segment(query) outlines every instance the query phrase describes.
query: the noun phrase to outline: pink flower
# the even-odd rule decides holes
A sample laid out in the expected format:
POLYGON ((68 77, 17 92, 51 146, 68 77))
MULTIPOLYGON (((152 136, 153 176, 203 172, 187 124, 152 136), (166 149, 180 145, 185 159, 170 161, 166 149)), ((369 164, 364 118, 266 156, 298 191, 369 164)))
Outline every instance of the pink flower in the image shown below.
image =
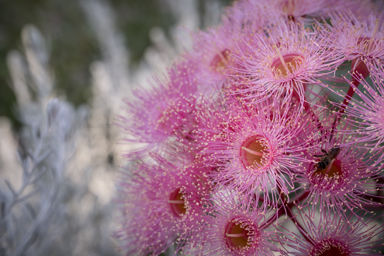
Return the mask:
MULTIPOLYGON (((364 143, 364 146, 368 148, 377 148, 384 140, 384 85, 383 81, 384 77, 384 70, 381 62, 374 61, 374 64, 367 63, 371 76, 372 82, 368 82, 360 75, 356 73, 352 75, 353 79, 362 84, 362 89, 360 89, 352 82, 348 81, 349 85, 353 88, 356 95, 360 97, 362 100, 351 99, 350 105, 346 107, 345 112, 346 117, 344 121, 351 125, 357 129, 341 130, 342 133, 353 135, 357 141, 364 143)), ((334 103, 337 106, 341 106, 341 104, 334 103)))
POLYGON ((382 13, 376 14, 372 12, 362 15, 356 16, 352 11, 346 10, 337 12, 331 12, 330 14, 332 25, 327 23, 323 23, 324 28, 319 30, 321 40, 323 43, 327 42, 328 46, 335 50, 337 54, 342 53, 347 60, 352 60, 352 64, 351 71, 361 74, 364 78, 368 76, 369 72, 366 66, 365 62, 370 62, 376 59, 384 59, 384 32, 380 24, 384 22, 384 17, 382 13))
POLYGON ((268 218, 276 219, 273 216, 275 212, 271 211, 263 212, 254 207, 247 207, 247 203, 243 204, 242 202, 249 200, 244 197, 237 197, 236 199, 225 192, 216 194, 214 198, 215 208, 214 216, 208 221, 206 228, 206 234, 200 250, 197 251, 199 255, 226 255, 241 256, 276 255, 272 252, 276 252, 285 253, 278 249, 274 241, 277 241, 276 236, 279 232, 275 227, 271 225, 272 221, 268 218))
POLYGON ((296 20, 308 15, 313 16, 319 15, 321 13, 325 12, 325 8, 328 1, 326 0, 320 0, 316 1, 312 0, 275 0, 269 1, 265 0, 257 1, 246 0, 241 2, 245 2, 249 5, 259 5, 259 8, 264 6, 264 9, 269 9, 269 13, 275 13, 275 16, 278 16, 288 18, 292 20, 296 20))
MULTIPOLYGON (((287 18, 293 21, 302 20, 310 25, 312 17, 327 17, 330 11, 347 9, 360 10, 362 4, 361 0, 286 0, 259 0, 255 1, 249 0, 239 0, 233 9, 242 9, 241 12, 248 14, 257 11, 262 12, 262 16, 271 18, 280 17, 287 18)), ((255 21, 263 20, 264 17, 260 18, 258 14, 256 20, 253 16, 252 20, 256 23, 255 21)), ((365 1, 365 5, 369 4, 370 0, 362 0, 365 1)))
POLYGON ((373 209, 382 207, 384 180, 382 173, 384 153, 384 69, 382 65, 384 34, 381 28, 382 14, 358 6, 359 1, 335 0, 240 0, 227 10, 221 26, 196 33, 193 48, 167 72, 168 79, 157 79, 152 89, 135 91, 136 100, 126 101, 128 117, 120 117, 118 124, 127 135, 126 141, 146 143, 146 148, 124 156, 136 162, 120 182, 121 227, 115 234, 121 238, 121 249, 128 255, 158 254, 173 247, 178 252, 200 255, 272 255, 272 251, 287 254, 275 244, 278 235, 282 236, 280 242, 294 248, 298 235, 280 231, 271 224, 287 214, 306 240, 299 238, 295 255, 338 256, 359 255, 359 250, 366 252, 372 236, 381 233, 381 227, 369 228, 363 217, 373 209), (339 93, 330 87, 330 82, 340 82, 338 69, 343 69, 346 61, 352 61, 350 86, 347 93, 339 93), (343 103, 334 103, 338 109, 327 103, 332 93, 344 97, 343 103), (292 207, 299 207, 302 224, 292 215, 292 207), (321 211, 320 224, 315 224, 313 218, 318 216, 317 211, 321 211), (355 91, 362 101, 351 99, 355 91), (356 222, 351 221, 353 216, 358 217, 356 222), (370 73, 373 82, 366 78, 370 73), (363 89, 358 88, 359 83, 363 84, 363 89))
POLYGON ((368 218, 363 221, 357 220, 353 221, 353 214, 349 215, 346 221, 337 214, 329 212, 316 214, 317 221, 300 211, 300 222, 302 226, 298 227, 301 233, 304 234, 304 238, 288 230, 285 231, 292 235, 282 237, 285 241, 282 242, 283 245, 288 238, 290 242, 286 244, 293 249, 288 253, 297 256, 339 256, 362 255, 382 255, 379 253, 374 253, 374 248, 379 246, 378 243, 383 239, 378 239, 378 235, 382 232, 383 226, 374 223, 377 218, 368 218))
POLYGON ((210 165, 217 170, 207 174, 214 182, 248 195, 258 197, 263 194, 266 205, 276 205, 279 200, 279 194, 277 189, 288 195, 289 192, 287 186, 292 186, 293 174, 291 170, 295 170, 299 164, 307 160, 302 156, 302 151, 306 150, 310 142, 314 140, 318 133, 313 133, 314 128, 309 120, 313 117, 299 115, 300 105, 283 104, 278 100, 272 100, 257 104, 242 103, 232 99, 227 105, 228 110, 224 113, 217 112, 207 117, 207 129, 201 131, 201 136, 198 140, 202 145, 203 150, 199 155, 203 164, 210 165), (306 131, 304 136, 304 128, 306 131))
POLYGON ((121 215, 120 220, 121 227, 115 232, 115 236, 119 238, 121 242, 120 249, 127 255, 157 255, 164 251, 173 244, 176 252, 181 251, 186 243, 191 242, 199 238, 201 230, 209 212, 208 202, 210 190, 206 187, 210 185, 200 178, 196 178, 196 173, 186 169, 180 162, 176 164, 176 159, 172 159, 172 163, 156 154, 152 154, 152 161, 158 165, 151 165, 140 162, 129 167, 132 173, 128 173, 122 174, 119 184, 119 192, 120 196, 118 200, 121 215))
POLYGON ((199 74, 197 77, 200 91, 206 94, 212 92, 216 92, 216 93, 226 86, 227 79, 226 75, 229 64, 231 60, 230 54, 234 51, 235 47, 236 38, 240 32, 239 28, 227 21, 224 25, 214 29, 208 29, 208 31, 199 31, 194 37, 195 40, 194 45, 194 49, 187 55, 185 57, 195 62, 197 67, 199 67, 199 74))
POLYGON ((126 99, 126 114, 118 118, 117 124, 127 135, 124 140, 130 142, 148 143, 150 148, 165 142, 172 138, 191 140, 190 133, 194 128, 194 104, 196 99, 195 95, 197 91, 196 77, 194 77, 195 67, 188 61, 183 61, 168 70, 168 78, 164 81, 157 79, 155 85, 148 89, 140 88, 133 92, 135 98, 126 99))
POLYGON ((298 169, 298 175, 296 180, 309 194, 306 200, 297 207, 302 208, 308 206, 312 209, 319 207, 322 209, 331 209, 341 215, 345 216, 347 210, 364 209, 369 205, 375 204, 371 199, 377 197, 377 191, 383 189, 383 185, 376 184, 375 180, 381 177, 380 170, 375 164, 370 157, 370 153, 367 149, 355 147, 354 141, 352 141, 342 133, 334 131, 332 136, 332 131, 324 129, 323 134, 325 135, 318 145, 310 150, 306 154, 311 162, 307 162, 302 165, 303 168, 298 169))
POLYGON ((326 75, 334 73, 337 66, 343 62, 343 54, 319 45, 317 41, 318 30, 313 31, 305 28, 303 22, 287 22, 283 20, 278 20, 265 28, 266 33, 262 32, 253 34, 252 43, 247 44, 248 50, 246 53, 239 51, 233 55, 234 62, 238 67, 234 66, 232 73, 233 83, 238 86, 233 93, 241 94, 245 98, 256 100, 267 97, 283 95, 287 98, 294 96, 303 101, 305 97, 305 91, 306 84, 319 84, 319 78, 326 79, 326 75))
POLYGON ((262 5, 256 2, 240 2, 234 2, 235 7, 228 9, 226 15, 223 16, 222 23, 219 27, 209 28, 205 31, 200 31, 194 35, 194 48, 187 54, 184 57, 195 63, 199 70, 199 75, 196 76, 199 84, 199 90, 206 94, 213 92, 220 92, 220 90, 229 86, 228 81, 232 59, 231 55, 238 50, 238 42, 243 40, 245 36, 256 32, 254 31, 262 30, 269 22, 270 17, 267 13, 267 8, 261 9, 262 5), (258 22, 253 22, 256 14, 258 17, 258 22))

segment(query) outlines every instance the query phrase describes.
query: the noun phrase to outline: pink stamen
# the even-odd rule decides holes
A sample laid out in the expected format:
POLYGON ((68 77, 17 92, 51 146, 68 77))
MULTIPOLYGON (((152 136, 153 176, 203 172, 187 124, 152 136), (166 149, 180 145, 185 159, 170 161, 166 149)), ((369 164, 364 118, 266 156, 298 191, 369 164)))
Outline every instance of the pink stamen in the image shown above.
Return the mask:
POLYGON ((292 0, 289 0, 288 3, 288 14, 292 14, 294 10, 294 4, 292 0))
POLYGON ((376 19, 375 25, 371 38, 369 48, 370 49, 372 45, 374 38, 378 30, 379 21, 380 20, 376 19))
POLYGON ((289 71, 287 67, 286 63, 279 49, 275 44, 274 47, 275 48, 277 52, 281 62, 286 71, 289 71))

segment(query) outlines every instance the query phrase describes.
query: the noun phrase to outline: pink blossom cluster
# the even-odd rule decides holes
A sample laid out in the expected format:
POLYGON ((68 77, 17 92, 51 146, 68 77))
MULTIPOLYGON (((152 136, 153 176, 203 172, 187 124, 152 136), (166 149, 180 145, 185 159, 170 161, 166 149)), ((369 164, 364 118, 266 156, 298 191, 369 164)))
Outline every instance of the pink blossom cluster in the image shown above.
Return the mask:
POLYGON ((115 235, 120 241, 120 249, 126 255, 158 255, 163 252, 173 255, 181 253, 195 255, 306 255, 315 256, 380 255, 380 242, 383 235, 382 215, 384 196, 383 153, 384 145, 384 16, 380 10, 383 6, 376 2, 345 0, 239 0, 227 9, 220 26, 194 33, 194 46, 169 68, 164 78, 155 78, 150 89, 141 88, 134 91, 134 98, 126 99, 126 113, 118 118, 117 124, 125 134, 124 140, 141 146, 123 155, 131 162, 118 179, 119 196, 117 200, 121 215, 115 235))

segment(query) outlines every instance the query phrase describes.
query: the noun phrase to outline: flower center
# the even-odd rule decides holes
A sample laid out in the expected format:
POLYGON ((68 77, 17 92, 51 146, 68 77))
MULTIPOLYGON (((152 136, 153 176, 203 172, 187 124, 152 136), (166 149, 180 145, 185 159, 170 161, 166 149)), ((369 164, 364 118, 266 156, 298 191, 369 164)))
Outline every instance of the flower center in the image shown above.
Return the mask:
POLYGON ((180 191, 181 189, 179 188, 172 192, 168 201, 169 205, 170 204, 172 212, 173 212, 176 217, 180 217, 185 214, 187 209, 186 209, 184 196, 180 191))
POLYGON ((249 167, 260 167, 264 165, 266 163, 267 159, 266 151, 268 147, 266 142, 264 138, 260 136, 253 136, 249 138, 242 144, 240 151, 240 157, 243 164, 246 168, 249 167))
MULTIPOLYGON (((164 131, 168 133, 171 133, 174 127, 172 125, 171 121, 172 117, 175 113, 175 108, 173 103, 171 102, 169 102, 168 106, 163 110, 159 116, 157 120, 157 124, 156 129, 159 130, 164 131)), ((161 111, 161 110, 162 109, 158 108, 159 111, 161 111)))
POLYGON ((244 249, 257 245, 257 241, 255 238, 258 234, 257 230, 252 226, 254 225, 247 225, 243 223, 239 222, 235 220, 232 220, 227 223, 227 225, 225 229, 225 240, 228 247, 232 250, 244 249))
POLYGON ((293 13, 295 9, 295 5, 292 0, 289 0, 281 3, 282 5, 282 9, 283 13, 287 14, 289 18, 290 17, 293 17, 293 13))
POLYGON ((297 54, 290 54, 283 56, 281 54, 277 47, 276 48, 278 52, 279 58, 280 59, 276 59, 272 64, 271 67, 273 71, 276 78, 285 78, 290 74, 294 72, 299 69, 303 62, 303 57, 297 54))
POLYGON ((375 26, 373 29, 372 34, 369 36, 365 37, 361 37, 359 38, 357 43, 359 47, 361 47, 367 52, 372 50, 374 43, 375 38, 379 28, 379 19, 376 19, 375 26))
POLYGON ((216 55, 213 59, 210 65, 213 70, 219 73, 224 73, 228 65, 228 63, 230 52, 229 50, 225 49, 216 55))
POLYGON ((348 256, 349 254, 347 253, 342 251, 341 248, 337 247, 336 247, 332 245, 331 247, 330 245, 330 248, 326 250, 319 254, 319 256, 348 256))
POLYGON ((310 254, 312 256, 349 256, 351 255, 347 249, 341 244, 335 241, 323 241, 314 248, 310 254))
MULTIPOLYGON (((339 160, 335 159, 332 159, 329 164, 325 168, 318 172, 316 173, 320 173, 323 175, 327 175, 329 178, 340 177, 342 176, 342 172, 341 163, 339 160)), ((318 164, 320 164, 319 162, 318 164)))

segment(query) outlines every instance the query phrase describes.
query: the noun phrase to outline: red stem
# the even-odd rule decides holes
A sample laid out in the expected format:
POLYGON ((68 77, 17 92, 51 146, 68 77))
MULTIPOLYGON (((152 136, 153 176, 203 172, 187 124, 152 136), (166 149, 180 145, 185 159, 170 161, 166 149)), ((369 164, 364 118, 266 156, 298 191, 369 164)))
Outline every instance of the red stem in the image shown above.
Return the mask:
POLYGON ((266 228, 274 222, 274 220, 276 220, 282 216, 285 211, 283 208, 279 208, 279 210, 274 214, 262 225, 262 229, 265 229, 266 228), (277 214, 277 218, 276 216, 277 214))
MULTIPOLYGON (((348 105, 354 94, 355 90, 351 85, 350 86, 342 104, 342 105, 339 110, 339 113, 340 115, 344 113, 345 109, 348 105)), ((360 83, 354 78, 352 78, 352 84, 357 88, 360 83)))
MULTIPOLYGON (((353 88, 350 84, 350 86, 341 106, 340 107, 338 115, 336 117, 331 130, 331 135, 330 140, 331 140, 333 136, 334 130, 339 122, 342 114, 346 111, 345 110, 353 96, 355 91, 354 87, 358 88, 358 87, 360 83, 356 79, 356 78, 352 76, 352 80, 351 82, 354 86, 353 88)), ((352 65, 353 71, 352 69, 352 74, 357 73, 361 75, 364 79, 369 75, 369 72, 367 67, 361 59, 356 59, 352 61, 352 65), (357 66, 355 65, 357 60, 359 63, 357 66)))

